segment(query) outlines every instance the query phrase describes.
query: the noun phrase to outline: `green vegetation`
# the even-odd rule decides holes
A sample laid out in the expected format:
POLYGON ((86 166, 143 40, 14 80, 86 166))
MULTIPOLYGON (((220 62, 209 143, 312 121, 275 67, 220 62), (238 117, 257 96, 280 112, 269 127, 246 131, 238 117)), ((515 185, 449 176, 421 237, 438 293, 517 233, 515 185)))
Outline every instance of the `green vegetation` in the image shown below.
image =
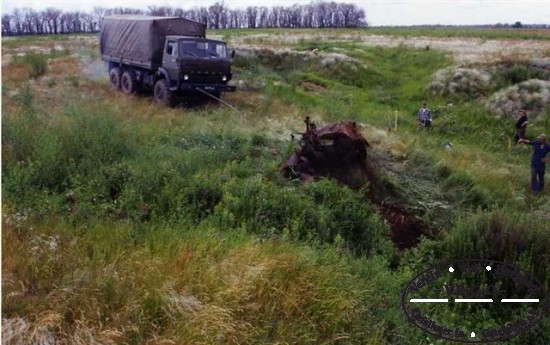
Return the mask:
POLYGON ((376 27, 368 28, 367 31, 372 34, 411 37, 423 36, 443 38, 464 37, 468 38, 491 39, 514 39, 537 40, 549 40, 548 29, 514 28, 493 28, 471 27, 421 27, 376 27))
POLYGON ((37 78, 46 74, 48 65, 48 59, 55 59, 61 57, 66 56, 70 54, 69 50, 57 50, 52 48, 48 54, 30 51, 22 55, 15 55, 11 62, 12 64, 17 65, 23 65, 27 67, 29 78, 37 78))
POLYGON ((29 76, 32 78, 36 78, 45 74, 47 67, 47 60, 44 55, 29 53, 25 54, 25 63, 28 64, 29 70, 29 76))
MULTIPOLYGON (((344 30, 335 30, 335 41, 301 38, 283 49, 253 49, 247 54, 239 54, 234 65, 235 77, 256 91, 239 91, 226 97, 241 113, 214 105, 168 109, 155 106, 150 98, 109 93, 107 81, 71 74, 79 60, 50 55, 52 68, 62 72, 21 82, 18 62, 4 66, 2 130, 3 254, 2 258, 3 336, 15 343, 42 343, 171 344, 429 344, 437 342, 407 322, 400 308, 401 292, 409 279, 433 263, 450 258, 486 258, 513 262, 534 274, 547 288, 550 284, 548 253, 549 192, 534 198, 528 188, 529 151, 509 144, 513 133, 513 119, 498 119, 486 109, 481 100, 430 95, 428 88, 436 72, 453 64, 442 51, 419 49, 369 47, 337 39, 344 30), (301 131, 306 114, 319 123, 348 119, 357 120, 371 146, 368 157, 378 172, 376 181, 355 191, 328 179, 305 185, 282 178, 278 168, 296 147, 289 134, 301 131), (382 206, 396 208, 422 220, 425 232, 419 244, 402 251, 395 249, 395 231, 381 213, 382 206), (425 98, 434 111, 434 128, 428 132, 416 132, 416 109, 425 98), (450 150, 441 147, 446 141, 454 144, 450 150)), ((510 344, 548 344, 550 325, 548 321, 534 331, 513 339, 510 344)), ((512 66, 496 85, 515 85, 537 74, 512 66)), ((550 129, 548 109, 529 126, 528 135, 550 129)), ((478 325, 496 325, 501 315, 479 314, 478 325)), ((233 38, 250 32, 230 31, 226 33, 233 38)), ((37 38, 20 44, 40 44, 37 38)))
MULTIPOLYGON (((530 40, 549 40, 548 29, 540 28, 536 29, 526 28, 510 28, 456 27, 418 26, 404 27, 370 27, 363 29, 330 29, 330 32, 325 33, 339 40, 344 35, 362 35, 366 34, 377 35, 383 35, 407 37, 416 37, 421 36, 441 38, 467 38, 490 39, 507 39, 530 40)), ((235 30, 216 30, 212 32, 222 34, 227 38, 239 36, 248 36, 252 33, 247 29, 235 30)), ((287 35, 290 29, 256 29, 252 34, 265 35, 287 35)), ((291 29, 292 34, 301 35, 317 35, 321 32, 316 29, 291 29)))

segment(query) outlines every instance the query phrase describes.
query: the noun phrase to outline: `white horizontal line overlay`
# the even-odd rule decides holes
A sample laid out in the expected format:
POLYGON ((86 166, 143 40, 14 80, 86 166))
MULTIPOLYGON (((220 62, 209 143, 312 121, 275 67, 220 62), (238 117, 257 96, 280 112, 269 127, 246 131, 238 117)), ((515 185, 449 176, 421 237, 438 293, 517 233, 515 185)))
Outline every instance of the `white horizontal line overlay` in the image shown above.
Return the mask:
POLYGON ((448 299, 410 299, 410 303, 447 303, 448 301, 448 299))
MULTIPOLYGON (((410 303, 445 303, 449 302, 449 299, 410 299, 410 303)), ((454 302, 459 303, 493 303, 493 299, 455 299, 454 302)), ((538 303, 540 299, 502 299, 501 302, 504 303, 538 303)))

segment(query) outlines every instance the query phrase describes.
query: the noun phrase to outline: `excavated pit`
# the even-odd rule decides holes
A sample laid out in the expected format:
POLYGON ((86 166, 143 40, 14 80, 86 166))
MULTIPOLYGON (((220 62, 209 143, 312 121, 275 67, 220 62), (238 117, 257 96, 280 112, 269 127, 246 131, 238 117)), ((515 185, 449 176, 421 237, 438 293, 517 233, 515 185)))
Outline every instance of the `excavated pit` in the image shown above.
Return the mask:
POLYGON ((429 233, 422 221, 411 214, 404 208, 395 205, 389 206, 384 204, 385 196, 385 191, 380 180, 377 164, 371 161, 374 157, 368 157, 367 151, 370 146, 366 139, 358 132, 356 123, 352 121, 346 121, 329 124, 318 129, 308 116, 305 120, 306 130, 298 141, 299 147, 287 161, 281 166, 281 170, 285 177, 292 179, 298 179, 304 183, 312 182, 322 178, 332 178, 353 189, 359 189, 370 182, 369 199, 376 205, 379 212, 391 227, 393 244, 400 251, 416 246, 423 234, 429 233))

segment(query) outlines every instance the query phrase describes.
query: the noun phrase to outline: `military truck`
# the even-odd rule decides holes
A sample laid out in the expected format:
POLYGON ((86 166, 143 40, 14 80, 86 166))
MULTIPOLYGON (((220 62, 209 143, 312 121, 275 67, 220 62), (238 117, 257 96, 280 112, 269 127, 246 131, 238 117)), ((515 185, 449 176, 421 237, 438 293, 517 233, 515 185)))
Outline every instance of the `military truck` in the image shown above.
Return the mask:
POLYGON ((231 60, 234 56, 234 51, 229 57, 226 45, 223 41, 206 39, 206 25, 183 18, 128 15, 107 16, 102 21, 100 35, 100 48, 102 60, 107 62, 111 87, 129 95, 145 87, 153 90, 155 100, 160 104, 168 106, 173 105, 175 96, 199 91, 219 98, 222 92, 235 91, 235 87, 227 84, 232 79, 231 68, 231 60))

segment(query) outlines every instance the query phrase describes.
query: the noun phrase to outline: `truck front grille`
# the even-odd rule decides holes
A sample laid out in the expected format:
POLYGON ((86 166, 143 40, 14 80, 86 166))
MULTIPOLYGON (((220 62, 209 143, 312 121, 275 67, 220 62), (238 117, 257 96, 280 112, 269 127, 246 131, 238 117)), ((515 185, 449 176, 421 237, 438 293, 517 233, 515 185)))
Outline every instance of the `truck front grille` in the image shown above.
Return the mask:
POLYGON ((195 83, 200 83, 213 84, 222 83, 222 75, 208 75, 200 74, 202 75, 196 74, 191 74, 188 82, 195 83))

